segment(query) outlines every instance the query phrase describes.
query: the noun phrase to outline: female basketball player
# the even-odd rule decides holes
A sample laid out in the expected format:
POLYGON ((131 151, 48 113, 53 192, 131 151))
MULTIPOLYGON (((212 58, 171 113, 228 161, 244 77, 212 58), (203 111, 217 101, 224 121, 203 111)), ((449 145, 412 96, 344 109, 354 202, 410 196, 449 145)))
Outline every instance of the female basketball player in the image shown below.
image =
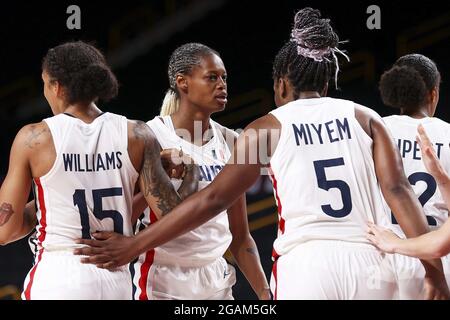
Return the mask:
MULTIPOLYGON (((270 299, 270 291, 260 262, 257 248, 248 228, 245 194, 242 194, 235 203, 216 217, 197 228, 141 256, 139 263, 135 267, 136 299, 204 299, 226 300, 233 299, 232 288, 236 280, 234 268, 222 257, 229 246, 237 263, 247 278, 260 299, 270 299)), ((172 53, 168 68, 170 88, 166 94, 160 116, 147 123, 155 134, 163 149, 179 149, 188 154, 200 168, 201 174, 199 189, 204 188, 211 182, 224 166, 231 154, 231 150, 237 137, 234 132, 218 124, 210 118, 211 114, 223 110, 227 102, 227 74, 222 60, 217 52, 202 44, 196 43, 188 43, 179 47, 172 53)), ((144 227, 160 218, 147 210, 143 222, 144 227)), ((137 205, 139 214, 142 204, 146 204, 145 199, 137 205)), ((175 186, 179 185, 179 181, 173 180, 175 186)))
MULTIPOLYGON (((446 171, 450 173, 450 151, 448 147, 450 141, 449 137, 450 125, 437 118, 433 118, 439 98, 439 87, 441 79, 440 74, 434 62, 425 56, 418 54, 408 54, 397 60, 393 67, 382 75, 379 87, 382 99, 385 105, 400 109, 400 115, 385 117, 384 121, 393 136, 402 156, 405 173, 423 207, 428 223, 432 229, 441 226, 448 218, 449 213, 441 194, 437 188, 436 180, 428 173, 421 159, 419 148, 415 138, 417 133, 417 126, 423 123, 436 147, 438 154, 446 171)), ((419 299, 423 283, 424 272, 423 267, 419 260, 401 255, 392 255, 399 284, 399 299, 419 299)), ((399 236, 405 237, 395 219, 390 217, 392 227, 399 236)), ((448 259, 443 260, 444 271, 450 272, 448 259)))
POLYGON ((1 215, 0 242, 5 245, 23 235, 25 229, 30 230, 29 207, 22 215, 32 182, 38 207, 38 252, 34 266, 25 280, 23 299, 131 299, 131 278, 128 268, 122 267, 112 272, 103 270, 80 263, 80 257, 73 255, 73 249, 81 246, 75 242, 78 238, 89 239, 94 231, 114 231, 120 234, 132 236, 131 214, 134 190, 137 182, 150 206, 159 214, 165 214, 182 200, 181 195, 186 196, 197 189, 199 174, 198 166, 188 164, 179 195, 174 189, 161 164, 159 153, 160 147, 152 132, 145 123, 128 120, 124 117, 110 113, 103 113, 96 105, 97 100, 107 101, 117 95, 118 83, 103 56, 95 47, 82 42, 69 42, 50 49, 43 60, 42 77, 44 84, 44 94, 55 116, 38 123, 25 126, 18 134, 12 146, 8 174, 0 190, 1 215))
MULTIPOLYGON (((419 237, 407 239, 402 239, 390 230, 382 227, 371 224, 369 226, 369 232, 368 236, 369 240, 381 250, 390 253, 395 253, 423 259, 432 259, 447 256, 450 252, 450 221, 448 218, 445 223, 438 229, 432 231, 419 237)), ((422 159, 427 170, 435 179, 447 207, 450 207, 450 177, 447 170, 442 166, 442 160, 439 159, 432 142, 427 135, 425 131, 424 127, 421 123, 418 128, 419 137, 416 139, 422 151, 422 159)))
MULTIPOLYGON (((274 244, 275 260, 271 289, 276 299, 389 299, 393 297, 396 285, 388 260, 366 240, 365 227, 367 220, 377 223, 386 218, 378 183, 397 220, 409 237, 426 233, 428 229, 420 204, 404 175, 401 159, 380 117, 373 111, 350 101, 326 98, 328 83, 337 73, 338 37, 331 27, 328 19, 322 19, 319 11, 306 8, 297 12, 291 38, 276 55, 274 66, 274 86, 277 109, 251 123, 237 140, 231 161, 208 187, 190 197, 157 223, 157 227, 150 227, 131 238, 115 235, 104 241, 82 240, 96 249, 82 248, 79 253, 91 256, 84 261, 110 268, 127 263, 139 254, 157 246, 209 220, 231 205, 258 178, 266 163, 271 175, 279 211, 279 234, 274 244), (252 159, 255 149, 258 161, 252 159)), ((424 262, 427 271, 426 298, 449 297, 440 260, 424 262)))

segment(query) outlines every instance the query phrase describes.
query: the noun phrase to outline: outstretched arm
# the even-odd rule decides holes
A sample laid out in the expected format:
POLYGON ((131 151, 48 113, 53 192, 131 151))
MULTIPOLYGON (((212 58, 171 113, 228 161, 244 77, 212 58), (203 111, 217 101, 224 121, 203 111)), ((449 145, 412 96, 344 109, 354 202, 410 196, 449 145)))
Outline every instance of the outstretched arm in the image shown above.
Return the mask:
POLYGON ((396 253, 427 260, 428 259, 436 259, 444 256, 450 253, 450 220, 447 220, 440 228, 415 238, 401 239, 390 230, 382 227, 371 224, 369 224, 369 234, 368 236, 372 243, 381 250, 388 253, 396 253))
MULTIPOLYGON (((194 229, 228 208, 256 181, 259 176, 263 161, 259 157, 255 164, 250 162, 250 154, 254 154, 259 142, 259 128, 270 128, 276 126, 273 122, 280 123, 272 116, 266 116, 257 120, 248 126, 244 132, 240 135, 233 152, 233 157, 209 186, 189 197, 171 212, 156 223, 148 227, 134 236, 120 242, 110 241, 81 240, 86 244, 96 247, 76 250, 77 254, 91 256, 82 260, 87 263, 93 263, 100 267, 111 269, 125 264, 131 261, 140 254, 145 252, 175 238, 180 235, 194 229), (242 159, 243 164, 238 164, 233 159, 242 159)), ((260 156, 262 152, 256 152, 260 156)))

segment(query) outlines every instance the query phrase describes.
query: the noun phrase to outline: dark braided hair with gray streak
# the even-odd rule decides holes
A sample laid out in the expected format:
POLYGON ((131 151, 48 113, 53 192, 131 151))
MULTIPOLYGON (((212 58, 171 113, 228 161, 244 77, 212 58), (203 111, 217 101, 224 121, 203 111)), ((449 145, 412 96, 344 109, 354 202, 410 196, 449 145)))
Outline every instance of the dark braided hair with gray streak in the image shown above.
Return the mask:
POLYGON ((203 57, 214 54, 220 57, 219 53, 205 45, 198 43, 187 43, 174 50, 169 60, 168 73, 169 83, 170 87, 166 93, 161 109, 160 115, 163 116, 170 115, 176 112, 179 108, 179 103, 180 97, 176 82, 177 74, 189 75, 195 66, 200 65, 203 57))
POLYGON ((343 52, 338 49, 339 40, 338 36, 331 27, 329 19, 323 19, 319 10, 314 9, 307 7, 297 12, 294 19, 294 25, 291 35, 291 39, 285 43, 276 56, 273 67, 273 79, 279 79, 286 76, 295 89, 294 96, 298 100, 299 93, 303 91, 316 91, 321 93, 324 89, 334 74, 337 87, 337 74, 339 70, 339 66, 336 53, 339 53, 348 58, 343 52))

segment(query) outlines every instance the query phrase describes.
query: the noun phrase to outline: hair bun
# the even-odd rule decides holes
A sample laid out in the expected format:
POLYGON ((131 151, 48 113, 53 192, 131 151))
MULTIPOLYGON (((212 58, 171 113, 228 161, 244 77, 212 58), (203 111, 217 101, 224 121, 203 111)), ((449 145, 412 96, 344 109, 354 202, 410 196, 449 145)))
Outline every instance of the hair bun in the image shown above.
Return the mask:
POLYGON ((405 66, 394 66, 383 74, 380 81, 379 88, 383 102, 385 105, 397 108, 412 108, 419 107, 425 103, 427 91, 426 85, 422 77, 418 71, 411 67, 405 66))
POLYGON ((330 48, 338 47, 339 40, 338 36, 333 30, 330 24, 330 20, 321 18, 321 14, 319 10, 308 7, 297 12, 294 19, 294 26, 292 32, 292 40, 296 42, 299 45, 305 48, 315 50, 324 50, 330 48))
POLYGON ((95 99, 96 97, 104 101, 108 101, 116 96, 118 92, 118 86, 117 81, 114 75, 108 67, 100 63, 94 63, 89 65, 83 70, 73 76, 71 90, 74 97, 76 97, 82 101, 87 101, 95 99))

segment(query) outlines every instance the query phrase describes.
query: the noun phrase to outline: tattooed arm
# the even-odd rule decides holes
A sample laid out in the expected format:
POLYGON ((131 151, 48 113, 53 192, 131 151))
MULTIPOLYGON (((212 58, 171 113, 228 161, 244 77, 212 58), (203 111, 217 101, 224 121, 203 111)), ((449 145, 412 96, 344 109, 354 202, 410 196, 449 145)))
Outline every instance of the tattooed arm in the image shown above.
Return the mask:
POLYGON ((27 199, 30 191, 32 178, 29 160, 31 147, 35 146, 37 142, 34 132, 34 125, 29 125, 20 130, 15 139, 11 149, 9 166, 7 175, 0 189, 0 244, 5 245, 18 239, 23 231, 25 225, 28 223, 23 214, 27 199))
MULTIPOLYGON (((160 158, 165 171, 169 177, 177 179, 184 179, 177 191, 180 199, 183 200, 193 193, 197 191, 199 176, 199 171, 198 166, 194 165, 192 160, 187 154, 181 155, 179 150, 173 149, 167 149, 160 152, 160 158)), ((134 196, 133 203, 132 223, 134 224, 148 206, 148 204, 142 192, 140 192, 134 196)), ((177 201, 171 204, 172 210, 179 202, 177 201)))
POLYGON ((249 231, 245 195, 243 195, 227 210, 230 228, 233 238, 232 242, 230 246, 230 250, 237 264, 247 279, 260 300, 268 300, 271 298, 270 293, 270 289, 261 264, 258 249, 249 231))
POLYGON ((136 121, 132 127, 133 136, 137 144, 141 146, 141 151, 143 155, 140 168, 139 186, 142 193, 148 204, 158 217, 162 217, 168 213, 180 203, 189 195, 197 191, 199 178, 200 175, 198 166, 191 164, 186 165, 186 170, 184 180, 177 193, 170 180, 161 163, 160 152, 161 148, 156 138, 150 128, 143 122, 136 121))

